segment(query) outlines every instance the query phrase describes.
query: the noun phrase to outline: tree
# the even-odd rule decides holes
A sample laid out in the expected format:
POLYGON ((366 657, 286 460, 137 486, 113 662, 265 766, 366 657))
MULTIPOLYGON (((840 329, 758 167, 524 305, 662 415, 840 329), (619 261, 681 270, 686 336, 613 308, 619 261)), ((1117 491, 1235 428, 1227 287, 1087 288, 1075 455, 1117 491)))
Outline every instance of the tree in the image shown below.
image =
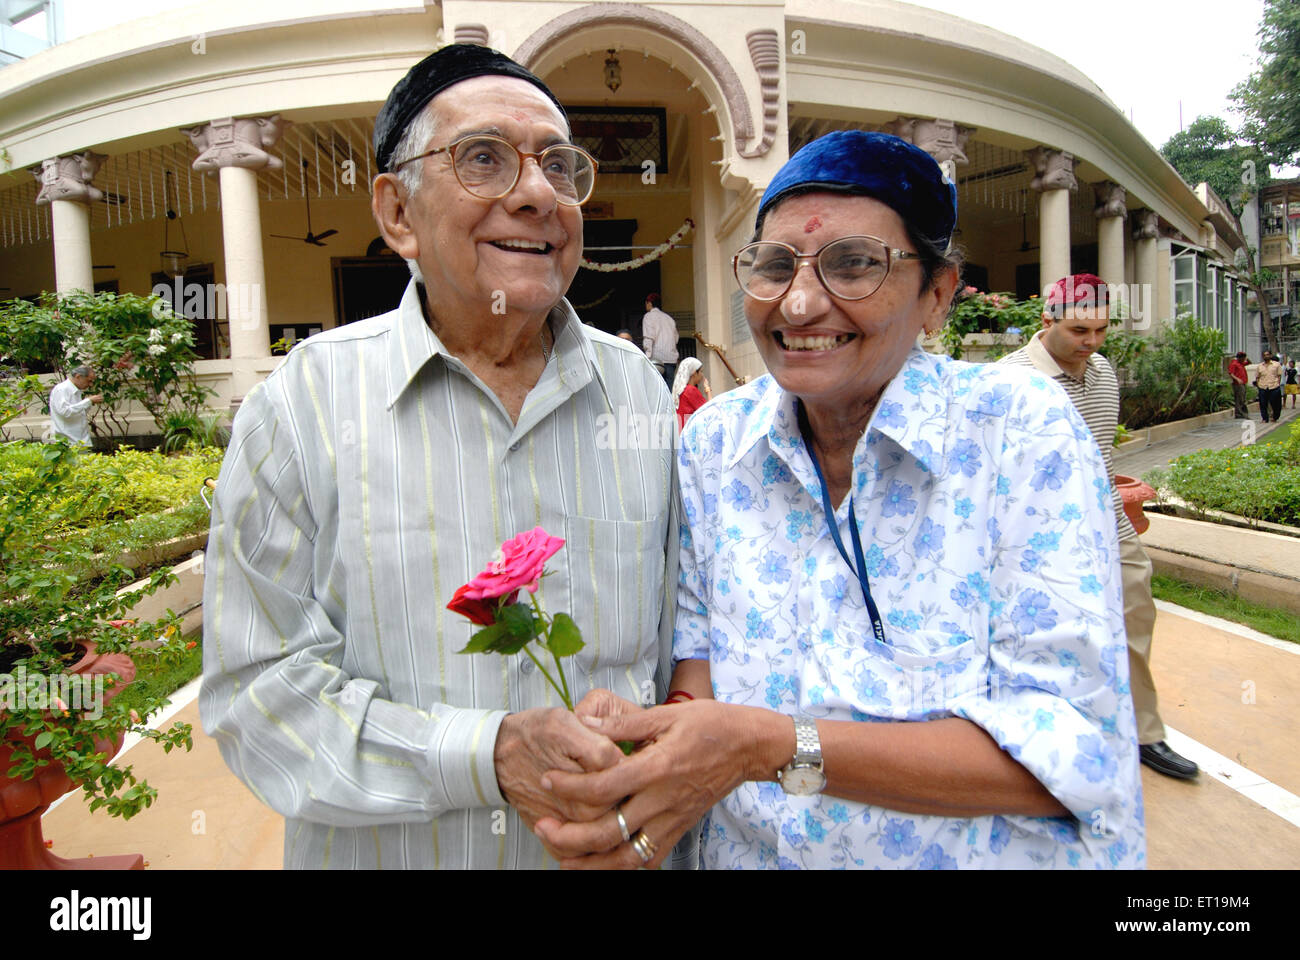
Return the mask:
POLYGON ((1188 128, 1172 136, 1160 149, 1161 155, 1170 162, 1187 183, 1193 186, 1205 182, 1238 213, 1253 191, 1249 193, 1242 182, 1242 163, 1246 160, 1254 160, 1261 185, 1267 182, 1268 163, 1264 154, 1254 145, 1239 142, 1238 136, 1222 118, 1202 115, 1198 117, 1188 128))
POLYGON ((1243 135, 1268 155, 1271 161, 1279 165, 1292 163, 1300 157, 1300 0, 1265 0, 1263 17, 1259 29, 1259 68, 1233 90, 1231 96, 1244 118, 1243 135))

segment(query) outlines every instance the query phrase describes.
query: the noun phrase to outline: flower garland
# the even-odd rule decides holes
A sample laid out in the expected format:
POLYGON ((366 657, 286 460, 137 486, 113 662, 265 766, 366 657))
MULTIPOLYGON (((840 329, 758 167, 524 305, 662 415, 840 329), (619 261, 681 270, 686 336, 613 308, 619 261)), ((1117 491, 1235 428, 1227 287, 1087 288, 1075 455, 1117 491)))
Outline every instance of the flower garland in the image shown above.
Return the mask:
POLYGON ((693 219, 687 218, 680 228, 663 243, 648 253, 632 260, 620 263, 599 263, 583 258, 580 263, 581 268, 603 272, 624 272, 637 269, 659 259, 670 250, 676 247, 695 226, 693 219))

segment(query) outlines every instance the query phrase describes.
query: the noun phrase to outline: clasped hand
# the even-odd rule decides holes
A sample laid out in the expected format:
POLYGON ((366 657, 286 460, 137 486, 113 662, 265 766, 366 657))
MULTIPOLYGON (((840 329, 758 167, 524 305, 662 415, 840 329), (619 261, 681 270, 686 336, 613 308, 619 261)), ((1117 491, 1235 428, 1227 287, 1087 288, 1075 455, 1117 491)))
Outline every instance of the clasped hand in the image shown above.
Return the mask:
POLYGON ((737 708, 702 700, 645 710, 606 691, 595 691, 579 704, 576 713, 588 729, 612 741, 629 739, 639 744, 637 751, 611 765, 575 771, 571 766, 549 770, 540 781, 541 788, 554 796, 557 814, 544 815, 535 821, 534 832, 565 868, 602 869, 656 868, 668 857, 676 841, 723 797, 749 778, 743 746, 747 740, 737 708), (615 806, 621 811, 630 836, 642 831, 654 845, 654 855, 645 863, 630 842, 624 841, 615 806), (601 812, 591 817, 564 816, 564 809, 601 812))

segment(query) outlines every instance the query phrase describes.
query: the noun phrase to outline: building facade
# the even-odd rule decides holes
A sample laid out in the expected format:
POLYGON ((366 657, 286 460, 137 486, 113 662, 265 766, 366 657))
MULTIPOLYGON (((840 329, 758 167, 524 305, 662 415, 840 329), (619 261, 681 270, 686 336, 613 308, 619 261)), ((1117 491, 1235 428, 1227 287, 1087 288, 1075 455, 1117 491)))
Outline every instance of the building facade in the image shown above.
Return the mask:
MULTIPOLYGON (((276 365, 270 346, 393 308, 405 281, 405 267, 384 248, 370 214, 373 116, 397 79, 438 44, 455 41, 486 43, 512 55, 546 80, 569 110, 575 137, 602 162, 595 195, 584 212, 586 261, 568 297, 582 317, 606 329, 638 329, 645 294, 658 290, 688 343, 719 346, 739 377, 763 372, 730 271, 731 254, 749 240, 761 191, 792 151, 824 132, 847 127, 895 132, 933 154, 958 185, 958 241, 967 252, 967 284, 1029 296, 1067 272, 1091 271, 1125 290, 1129 328, 1150 331, 1183 308, 1225 332, 1230 352, 1246 343, 1246 302, 1233 265, 1244 242, 1232 212, 1207 189, 1191 189, 1090 80, 1067 62, 991 28, 891 0, 737 0, 733 2, 577 3, 560 0, 385 0, 286 0, 275 7, 239 0, 146 18, 62 44, 0 69, 0 297, 73 289, 166 294, 195 324, 200 377, 218 392, 217 407, 238 399, 276 365)), ((735 383, 713 350, 700 345, 715 390, 735 383)))

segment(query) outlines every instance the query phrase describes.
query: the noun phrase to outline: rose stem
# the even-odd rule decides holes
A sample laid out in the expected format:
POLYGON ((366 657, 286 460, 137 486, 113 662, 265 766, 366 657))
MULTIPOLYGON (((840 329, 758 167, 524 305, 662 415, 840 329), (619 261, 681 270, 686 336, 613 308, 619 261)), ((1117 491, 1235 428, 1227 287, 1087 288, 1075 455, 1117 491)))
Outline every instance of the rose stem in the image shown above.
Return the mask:
MULTIPOLYGON (((567 680, 558 656, 552 650, 551 653, 564 688, 562 696, 572 713, 573 709, 571 699, 571 694, 567 685, 567 680)), ((532 605, 538 617, 547 625, 545 630, 548 634, 553 622, 542 610, 535 593, 529 593, 532 605)))

